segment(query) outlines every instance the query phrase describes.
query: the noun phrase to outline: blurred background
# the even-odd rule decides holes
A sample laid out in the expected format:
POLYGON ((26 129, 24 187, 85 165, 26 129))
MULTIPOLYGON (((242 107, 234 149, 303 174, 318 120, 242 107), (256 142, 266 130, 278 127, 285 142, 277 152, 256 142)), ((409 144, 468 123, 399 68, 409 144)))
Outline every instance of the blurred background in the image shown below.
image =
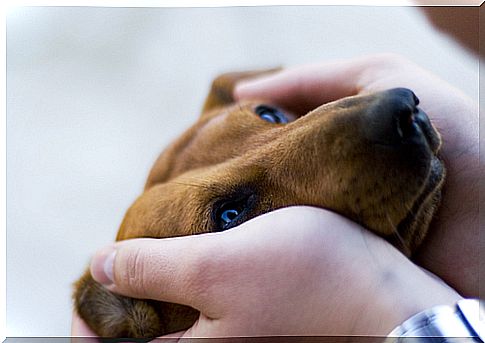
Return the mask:
POLYGON ((394 52, 404 55, 437 74, 478 101, 478 60, 448 38, 435 31, 418 8, 408 7, 294 6, 284 7, 192 8, 23 7, 11 10, 7 17, 7 336, 67 336, 70 332, 72 282, 79 277, 95 250, 112 241, 126 209, 141 191, 150 166, 162 149, 196 119, 211 81, 217 74, 228 71, 293 65, 381 52, 394 52))

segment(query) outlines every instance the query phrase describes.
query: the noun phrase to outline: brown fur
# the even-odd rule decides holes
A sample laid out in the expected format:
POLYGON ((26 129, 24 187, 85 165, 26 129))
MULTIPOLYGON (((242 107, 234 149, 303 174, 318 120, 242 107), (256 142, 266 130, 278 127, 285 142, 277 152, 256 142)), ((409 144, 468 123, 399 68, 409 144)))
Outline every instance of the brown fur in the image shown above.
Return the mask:
MULTIPOLYGON (((310 205, 333 210, 354 220, 391 241, 408 255, 418 246, 423 239, 437 206, 444 173, 441 163, 436 157, 440 144, 439 135, 429 123, 424 135, 419 136, 412 145, 392 145, 396 117, 391 114, 415 108, 412 93, 403 89, 361 96, 349 97, 320 107, 288 124, 271 124, 254 114, 254 107, 261 103, 257 101, 234 103, 231 92, 235 82, 245 77, 253 77, 256 73, 234 73, 224 75, 215 80, 199 120, 161 154, 151 171, 144 191, 127 212, 117 235, 117 240, 139 237, 159 238, 196 234, 214 231, 218 224, 213 219, 217 208, 228 201, 243 201, 248 210, 236 224, 273 210, 292 205, 310 205)), ((79 314, 96 333, 105 337, 153 337, 187 328, 197 320, 198 312, 189 307, 153 301, 131 299, 110 293, 91 278, 87 271, 76 284, 74 296, 75 306, 79 314)))

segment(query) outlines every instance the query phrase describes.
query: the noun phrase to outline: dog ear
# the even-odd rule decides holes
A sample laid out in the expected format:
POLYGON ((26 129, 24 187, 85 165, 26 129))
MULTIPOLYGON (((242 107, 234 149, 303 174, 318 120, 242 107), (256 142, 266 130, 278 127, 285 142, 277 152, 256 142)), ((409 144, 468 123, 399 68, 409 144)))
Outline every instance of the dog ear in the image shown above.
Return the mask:
POLYGON ((274 68, 272 69, 226 73, 219 76, 212 82, 211 89, 205 101, 202 112, 203 113, 218 107, 230 104, 234 102, 233 93, 234 88, 237 83, 242 80, 254 78, 273 73, 280 70, 282 68, 274 68))

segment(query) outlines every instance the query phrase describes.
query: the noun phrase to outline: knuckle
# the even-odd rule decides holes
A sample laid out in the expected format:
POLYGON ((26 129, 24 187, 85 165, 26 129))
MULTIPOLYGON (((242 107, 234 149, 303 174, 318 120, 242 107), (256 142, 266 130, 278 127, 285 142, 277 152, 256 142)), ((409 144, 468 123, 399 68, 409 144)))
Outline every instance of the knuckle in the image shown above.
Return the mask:
POLYGON ((145 272, 146 266, 143 251, 141 248, 135 248, 133 249, 129 249, 126 253, 122 252, 120 258, 120 262, 117 266, 115 273, 115 278, 117 286, 133 294, 145 294, 145 272))
POLYGON ((406 58, 396 53, 391 52, 389 53, 383 53, 366 56, 361 60, 361 64, 357 67, 361 70, 357 83, 359 89, 368 89, 368 85, 373 85, 378 79, 385 79, 392 75, 398 74, 403 72, 403 70, 407 70, 412 64, 412 62, 406 58))

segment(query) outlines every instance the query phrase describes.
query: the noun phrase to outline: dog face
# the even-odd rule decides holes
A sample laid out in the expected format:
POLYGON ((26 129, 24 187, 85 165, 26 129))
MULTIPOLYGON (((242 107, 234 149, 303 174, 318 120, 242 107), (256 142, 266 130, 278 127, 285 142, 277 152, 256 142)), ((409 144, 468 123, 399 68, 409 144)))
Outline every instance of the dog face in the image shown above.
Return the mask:
POLYGON ((395 89, 368 95, 351 97, 322 106, 302 117, 297 117, 262 101, 232 103, 228 89, 215 92, 219 98, 227 99, 223 103, 208 99, 207 103, 217 103, 205 109, 199 120, 160 156, 150 174, 144 192, 128 211, 122 224, 117 239, 121 240, 136 237, 168 237, 226 230, 263 213, 291 205, 309 205, 330 209, 349 217, 382 236, 397 239, 400 248, 409 253, 417 247, 423 238, 435 209, 444 172, 441 162, 436 156, 440 145, 439 135, 419 108, 416 96, 408 89, 395 89))
MULTIPOLYGON (((254 72, 225 74, 215 80, 199 120, 160 155, 149 175, 144 191, 127 212, 118 233, 117 240, 139 237, 161 238, 227 230, 263 213, 291 205, 309 205, 330 209, 350 218, 391 241, 405 253, 410 254, 422 241, 438 203, 445 170, 437 156, 441 139, 427 117, 417 106, 419 101, 410 90, 399 88, 377 93, 346 98, 320 107, 303 116, 298 117, 263 101, 233 102, 232 88, 239 79, 255 76, 254 72)), ((189 328, 199 316, 196 310, 180 305, 127 298, 111 293, 101 286, 87 273, 77 282, 74 297, 77 312, 97 334, 107 337, 152 337, 189 328)))

